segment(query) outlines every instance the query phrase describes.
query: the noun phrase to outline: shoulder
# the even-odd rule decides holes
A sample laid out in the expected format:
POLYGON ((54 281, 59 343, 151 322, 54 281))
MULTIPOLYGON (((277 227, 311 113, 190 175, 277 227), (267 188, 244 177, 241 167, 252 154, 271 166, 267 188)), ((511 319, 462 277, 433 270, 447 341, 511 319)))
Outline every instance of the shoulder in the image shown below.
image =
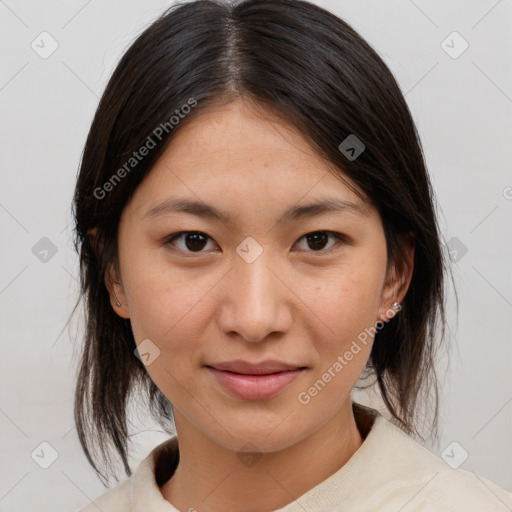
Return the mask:
POLYGON ((442 459, 429 451, 421 445, 412 440, 416 445, 416 465, 415 469, 419 475, 418 482, 421 486, 416 497, 417 507, 410 510, 426 511, 459 510, 463 508, 465 512, 480 511, 484 510, 487 512, 512 510, 512 493, 486 478, 474 472, 460 468, 454 468, 442 459), (428 461, 428 470, 422 470, 421 460, 428 461))
POLYGON ((478 512, 484 510, 488 512, 503 512, 507 510, 512 510, 512 494, 488 479, 473 472, 461 469, 449 468, 432 475, 425 485, 425 497, 418 500, 417 508, 411 509, 420 512, 426 511, 459 510, 463 508, 465 512, 478 512))
POLYGON ((103 512, 128 512, 132 510, 131 501, 131 492, 130 485, 132 476, 129 479, 122 482, 91 502, 88 506, 80 510, 80 512, 98 512, 99 509, 103 512))
POLYGON ((130 477, 91 502, 88 506, 80 511, 81 512, 122 512, 130 512, 134 510, 170 510, 175 511, 164 499, 159 488, 160 484, 168 479, 176 467, 179 457, 177 438, 174 436, 154 448, 140 463, 130 477))
POLYGON ((386 507, 378 507, 379 511, 386 512, 394 507, 403 507, 409 512, 435 512, 464 510, 464 512, 480 511, 493 512, 512 510, 512 493, 506 490, 488 479, 468 470, 453 467, 383 417, 379 417, 375 425, 375 457, 372 461, 373 484, 379 485, 380 504, 385 503, 386 507))

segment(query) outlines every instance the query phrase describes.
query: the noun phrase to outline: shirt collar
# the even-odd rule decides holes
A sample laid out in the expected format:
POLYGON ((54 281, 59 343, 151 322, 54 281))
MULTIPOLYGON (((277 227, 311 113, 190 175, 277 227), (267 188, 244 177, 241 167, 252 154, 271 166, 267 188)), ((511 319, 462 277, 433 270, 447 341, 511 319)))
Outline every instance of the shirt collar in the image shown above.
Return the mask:
MULTIPOLYGON (((388 422, 377 410, 353 402, 353 410, 357 426, 364 440, 362 444, 345 465, 329 477, 305 493, 296 500, 274 512, 312 512, 325 507, 334 506, 344 499, 344 495, 350 490, 352 482, 362 470, 363 465, 381 440, 381 434, 388 422), (324 492, 325 488, 329 488, 329 493, 324 492)), ((159 487, 172 476, 179 462, 178 438, 173 436, 156 447, 139 465, 130 479, 131 483, 130 489, 134 512, 179 512, 171 503, 165 500, 159 487)))

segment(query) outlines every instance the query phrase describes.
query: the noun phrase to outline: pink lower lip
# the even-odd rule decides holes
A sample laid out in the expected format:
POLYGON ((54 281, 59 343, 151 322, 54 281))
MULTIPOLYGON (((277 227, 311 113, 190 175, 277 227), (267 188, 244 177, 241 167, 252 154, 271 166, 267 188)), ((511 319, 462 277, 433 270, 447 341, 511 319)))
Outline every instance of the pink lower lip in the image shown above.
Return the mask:
POLYGON ((216 378, 223 387, 232 394, 240 398, 248 400, 266 399, 274 397, 280 392, 301 373, 302 369, 290 370, 271 374, 261 375, 250 375, 234 373, 219 370, 211 367, 206 367, 216 378))

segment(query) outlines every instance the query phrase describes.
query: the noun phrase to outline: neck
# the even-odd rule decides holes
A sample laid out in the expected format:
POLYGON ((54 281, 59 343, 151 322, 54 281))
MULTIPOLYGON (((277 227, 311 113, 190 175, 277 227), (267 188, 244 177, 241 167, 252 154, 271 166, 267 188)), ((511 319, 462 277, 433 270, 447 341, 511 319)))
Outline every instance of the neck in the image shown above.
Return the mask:
POLYGON ((162 496, 179 510, 219 512, 234 508, 248 512, 267 512, 281 508, 305 493, 336 472, 350 459, 364 441, 354 417, 351 401, 347 401, 339 412, 318 430, 297 443, 285 449, 268 453, 256 454, 253 459, 247 458, 242 465, 236 452, 220 445, 189 423, 183 422, 184 418, 176 410, 175 419, 179 441, 180 461, 173 475, 161 488, 162 496))

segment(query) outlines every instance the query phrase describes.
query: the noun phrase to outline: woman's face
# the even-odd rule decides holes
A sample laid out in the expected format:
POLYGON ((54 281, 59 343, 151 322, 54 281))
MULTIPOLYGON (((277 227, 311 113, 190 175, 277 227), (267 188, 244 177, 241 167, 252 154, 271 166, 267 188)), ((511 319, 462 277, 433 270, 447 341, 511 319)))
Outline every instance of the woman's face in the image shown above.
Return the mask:
POLYGON ((194 428, 216 442, 236 450, 249 440, 262 452, 287 448, 317 431, 350 403, 350 394, 369 358, 376 321, 390 319, 391 303, 400 299, 397 282, 386 281, 386 241, 379 215, 330 172, 329 164, 317 156, 295 129, 267 114, 257 113, 239 100, 221 108, 206 111, 183 126, 123 211, 119 227, 120 283, 114 288, 122 307, 111 304, 119 315, 131 320, 132 329, 150 377, 174 406, 177 429, 194 428), (241 377, 231 389, 222 385, 226 372, 213 373, 209 366, 240 360, 255 364, 271 359, 304 369, 275 376, 275 380, 290 378, 282 389, 273 388, 269 377, 241 377), (351 203, 351 208, 302 208, 325 201, 351 203), (199 203, 187 212, 171 207, 177 201, 199 203), (170 235, 192 231, 200 234, 185 233, 171 241, 170 235), (222 219, 211 213, 218 210, 222 219))

